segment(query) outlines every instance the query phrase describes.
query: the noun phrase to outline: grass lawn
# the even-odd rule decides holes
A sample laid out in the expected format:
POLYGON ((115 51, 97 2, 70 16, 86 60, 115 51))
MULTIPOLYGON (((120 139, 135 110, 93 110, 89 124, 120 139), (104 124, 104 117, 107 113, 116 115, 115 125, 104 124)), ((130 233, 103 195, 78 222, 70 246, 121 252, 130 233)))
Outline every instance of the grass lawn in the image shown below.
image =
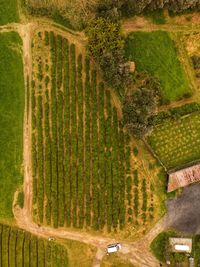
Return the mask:
POLYGON ((23 120, 24 98, 24 91, 23 68, 22 58, 19 52, 12 50, 21 44, 21 40, 17 33, 12 32, 10 33, 6 33, 0 34, 0 111, 0 153, 0 218, 8 218, 12 217, 12 207, 13 195, 18 185, 22 184, 23 180, 21 166, 22 162, 23 136, 23 120))
POLYGON ((195 113, 175 120, 167 120, 163 123, 155 127, 151 135, 148 139, 148 141, 154 151, 167 168, 170 169, 176 167, 181 166, 190 162, 200 159, 200 113, 195 113))
POLYGON ((2 25, 13 22, 18 22, 19 20, 18 5, 17 0, 8 0, 10 1, 4 0, 0 0, 0 25, 2 25))
POLYGON ((69 262, 69 267, 75 267, 79 266, 84 267, 91 267, 96 253, 97 248, 92 246, 81 242, 72 240, 68 240, 64 239, 66 240, 59 240, 62 242, 59 242, 59 243, 64 245, 67 250, 68 254, 69 262))
POLYGON ((135 32, 130 34, 127 39, 125 45, 125 53, 127 58, 136 62, 136 69, 139 71, 146 71, 153 75, 157 76, 160 79, 163 90, 162 91, 162 99, 164 103, 167 103, 179 99, 191 90, 185 73, 182 67, 180 62, 177 57, 175 46, 168 33, 160 31, 150 32, 151 33, 143 32, 135 32))

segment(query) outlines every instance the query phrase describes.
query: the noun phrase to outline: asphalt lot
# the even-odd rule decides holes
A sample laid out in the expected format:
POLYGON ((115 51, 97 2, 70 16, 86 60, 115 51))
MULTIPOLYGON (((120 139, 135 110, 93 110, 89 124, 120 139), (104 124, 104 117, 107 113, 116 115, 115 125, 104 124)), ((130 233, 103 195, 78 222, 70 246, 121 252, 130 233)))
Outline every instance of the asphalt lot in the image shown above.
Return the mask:
POLYGON ((196 234, 199 233, 200 235, 200 185, 199 183, 186 187, 181 195, 176 199, 172 200, 168 200, 167 203, 168 212, 166 218, 167 225, 174 228, 179 231, 187 233, 192 233, 196 234))

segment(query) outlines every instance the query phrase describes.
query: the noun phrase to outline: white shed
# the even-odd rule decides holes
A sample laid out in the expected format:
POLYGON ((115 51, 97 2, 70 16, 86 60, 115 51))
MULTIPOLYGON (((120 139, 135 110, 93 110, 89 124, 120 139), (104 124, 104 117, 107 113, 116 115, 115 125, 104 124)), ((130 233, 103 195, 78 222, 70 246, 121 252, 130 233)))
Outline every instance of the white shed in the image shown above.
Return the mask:
POLYGON ((192 239, 190 238, 169 238, 169 242, 170 248, 172 252, 183 253, 191 253, 192 251, 192 239))

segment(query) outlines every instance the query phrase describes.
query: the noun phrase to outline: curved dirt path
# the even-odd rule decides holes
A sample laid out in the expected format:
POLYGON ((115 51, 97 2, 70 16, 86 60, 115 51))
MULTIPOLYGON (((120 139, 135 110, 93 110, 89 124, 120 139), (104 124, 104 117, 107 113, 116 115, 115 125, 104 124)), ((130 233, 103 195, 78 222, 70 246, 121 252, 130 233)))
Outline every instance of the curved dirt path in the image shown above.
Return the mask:
POLYGON ((56 229, 48 227, 42 226, 41 227, 32 221, 32 217, 31 213, 32 207, 32 182, 31 159, 31 106, 29 105, 30 110, 28 112, 26 103, 27 99, 27 76, 31 82, 32 67, 31 48, 31 36, 33 31, 40 26, 38 23, 33 22, 25 24, 17 24, 15 23, 0 27, 0 32, 17 31, 21 37, 23 42, 23 58, 24 68, 25 90, 25 100, 24 123, 24 150, 23 154, 24 162, 24 206, 22 210, 16 203, 18 191, 15 193, 13 205, 13 212, 18 226, 23 229, 33 234, 46 238, 53 236, 56 238, 64 238, 83 242, 94 246, 98 248, 95 258, 93 262, 93 267, 99 267, 101 263, 102 259, 105 254, 105 248, 109 243, 122 242, 122 249, 119 254, 124 258, 129 260, 133 263, 135 267, 159 267, 160 265, 158 261, 152 255, 149 250, 149 245, 158 233, 164 230, 166 226, 165 219, 163 219, 157 223, 155 227, 145 236, 141 240, 133 242, 122 241, 109 238, 105 238, 100 236, 94 236, 86 232, 81 232, 60 228, 56 229), (27 111, 29 115, 27 117, 27 111))

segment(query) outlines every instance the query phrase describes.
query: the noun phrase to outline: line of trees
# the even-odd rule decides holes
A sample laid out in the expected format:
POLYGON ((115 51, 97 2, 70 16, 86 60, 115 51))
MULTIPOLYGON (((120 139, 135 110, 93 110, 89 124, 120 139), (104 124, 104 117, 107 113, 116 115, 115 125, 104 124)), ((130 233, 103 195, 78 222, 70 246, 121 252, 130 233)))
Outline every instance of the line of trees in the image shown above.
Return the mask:
POLYGON ((120 91, 130 84, 130 72, 129 65, 126 61, 124 57, 124 38, 121 32, 121 26, 119 21, 114 22, 108 18, 109 19, 101 17, 97 19, 90 22, 86 30, 86 33, 88 37, 88 47, 91 54, 99 65, 102 72, 103 78, 109 86, 117 89, 120 91))

